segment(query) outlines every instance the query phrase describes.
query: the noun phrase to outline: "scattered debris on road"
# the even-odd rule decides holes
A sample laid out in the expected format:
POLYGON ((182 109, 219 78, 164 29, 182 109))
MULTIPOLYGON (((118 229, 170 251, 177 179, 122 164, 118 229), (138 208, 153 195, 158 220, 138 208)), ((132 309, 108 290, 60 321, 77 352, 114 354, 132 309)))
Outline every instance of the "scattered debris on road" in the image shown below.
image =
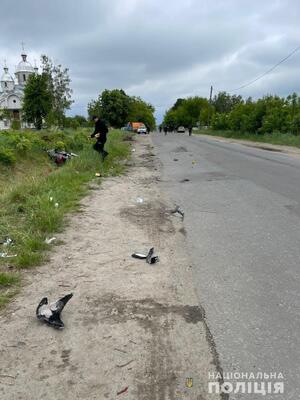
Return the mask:
POLYGON ((172 214, 178 213, 179 214, 182 216, 182 221, 184 218, 184 211, 179 207, 181 206, 176 206, 174 210, 171 211, 172 214))
POLYGON ((158 256, 153 256, 154 252, 154 247, 152 247, 149 251, 147 256, 146 258, 146 262, 149 264, 153 264, 158 262, 159 260, 158 256))
POLYGON ((154 247, 152 247, 149 251, 147 255, 142 253, 136 252, 132 254, 133 259, 134 258, 141 259, 145 259, 148 264, 153 264, 158 262, 159 261, 159 257, 157 256, 153 256, 154 252, 154 247))
POLYGON ((174 158, 173 161, 178 161, 178 159, 176 158, 174 158))
POLYGON ((39 320, 43 321, 57 329, 64 329, 64 322, 60 319, 60 315, 62 311, 67 303, 74 295, 71 293, 58 300, 48 305, 48 301, 47 297, 43 298, 40 302, 36 310, 36 315, 39 320))
POLYGON ((122 368, 132 363, 133 362, 135 361, 133 360, 130 361, 126 363, 121 365, 117 365, 117 367, 122 368))
POLYGON ((132 254, 133 259, 134 258, 141 259, 146 259, 147 257, 147 255, 140 253, 136 253, 138 252, 132 254))
POLYGON ((188 182, 191 180, 187 178, 185 178, 181 180, 180 183, 188 182))
POLYGON ((56 237, 51 237, 53 238, 46 238, 45 241, 46 244, 50 244, 56 240, 56 237))
POLYGON ((136 200, 136 202, 141 204, 142 203, 144 202, 144 199, 140 197, 139 196, 136 200))
POLYGON ((118 392, 117 391, 117 395, 119 395, 127 392, 129 387, 125 387, 124 389, 118 392))

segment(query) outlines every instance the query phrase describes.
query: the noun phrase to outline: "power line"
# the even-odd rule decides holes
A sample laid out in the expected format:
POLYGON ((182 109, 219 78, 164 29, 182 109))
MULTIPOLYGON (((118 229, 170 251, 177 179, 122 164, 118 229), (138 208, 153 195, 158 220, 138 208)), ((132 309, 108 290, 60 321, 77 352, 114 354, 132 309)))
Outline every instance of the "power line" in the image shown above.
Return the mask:
POLYGON ((239 87, 232 90, 230 91, 236 91, 246 87, 252 84, 260 79, 271 72, 281 64, 289 58, 300 49, 300 45, 291 52, 291 53, 281 60, 271 68, 251 81, 239 87))

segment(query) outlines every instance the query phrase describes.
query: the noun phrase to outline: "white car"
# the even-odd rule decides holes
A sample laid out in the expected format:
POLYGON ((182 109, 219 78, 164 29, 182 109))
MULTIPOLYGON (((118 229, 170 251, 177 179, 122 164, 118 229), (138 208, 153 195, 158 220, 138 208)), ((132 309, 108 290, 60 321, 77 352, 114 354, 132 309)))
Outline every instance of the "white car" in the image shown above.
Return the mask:
POLYGON ((179 126, 177 129, 177 132, 184 133, 185 133, 185 128, 183 126, 179 126))
POLYGON ((147 130, 145 126, 142 126, 138 128, 137 131, 138 134, 147 134, 147 130))

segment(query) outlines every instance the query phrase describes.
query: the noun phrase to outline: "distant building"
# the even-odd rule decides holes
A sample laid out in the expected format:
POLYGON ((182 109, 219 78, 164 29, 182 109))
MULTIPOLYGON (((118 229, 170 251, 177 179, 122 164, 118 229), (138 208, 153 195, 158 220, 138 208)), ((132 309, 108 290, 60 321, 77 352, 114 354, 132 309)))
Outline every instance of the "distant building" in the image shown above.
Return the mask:
POLYGON ((27 55, 23 52, 21 55, 22 59, 16 67, 15 74, 15 79, 9 74, 9 69, 5 64, 4 68, 4 72, 2 75, 0 83, 1 84, 0 91, 0 112, 7 109, 8 117, 4 116, 2 120, 0 118, 0 129, 9 129, 13 120, 20 121, 21 127, 28 127, 28 124, 22 122, 22 102, 24 94, 24 88, 26 83, 28 79, 31 74, 38 73, 38 68, 31 65, 27 60, 27 55))

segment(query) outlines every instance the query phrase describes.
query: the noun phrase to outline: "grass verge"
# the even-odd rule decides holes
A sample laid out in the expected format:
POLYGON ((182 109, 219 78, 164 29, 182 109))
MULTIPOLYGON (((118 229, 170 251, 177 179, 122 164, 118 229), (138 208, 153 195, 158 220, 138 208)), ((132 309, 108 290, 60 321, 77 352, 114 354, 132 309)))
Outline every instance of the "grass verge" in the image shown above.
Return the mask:
POLYGON ((285 133, 261 134, 253 134, 241 132, 231 131, 215 131, 209 129, 196 131, 194 133, 214 136, 218 136, 226 138, 232 138, 242 140, 247 140, 255 142, 266 143, 277 145, 283 145, 287 146, 300 147, 300 136, 296 136, 291 134, 285 133))
POLYGON ((80 150, 76 152, 79 156, 73 158, 62 166, 58 167, 44 155, 39 155, 41 149, 32 154, 28 153, 24 158, 20 158, 14 167, 3 166, 0 170, 1 175, 0 186, 0 239, 7 237, 12 238, 16 244, 7 246, 0 245, 0 252, 13 256, 12 258, 0 257, 0 307, 7 303, 17 291, 20 283, 19 269, 34 267, 47 260, 48 252, 52 246, 45 243, 45 239, 63 230, 66 224, 65 214, 79 210, 79 201, 88 191, 88 182, 94 179, 100 184, 102 177, 119 175, 124 172, 124 164, 120 161, 130 157, 130 144, 124 141, 124 134, 119 131, 110 131, 108 138, 107 147, 109 155, 104 162, 100 161, 99 154, 92 149, 93 141, 86 140, 82 145, 80 150), (97 172, 101 174, 101 178, 94 178, 97 172))

